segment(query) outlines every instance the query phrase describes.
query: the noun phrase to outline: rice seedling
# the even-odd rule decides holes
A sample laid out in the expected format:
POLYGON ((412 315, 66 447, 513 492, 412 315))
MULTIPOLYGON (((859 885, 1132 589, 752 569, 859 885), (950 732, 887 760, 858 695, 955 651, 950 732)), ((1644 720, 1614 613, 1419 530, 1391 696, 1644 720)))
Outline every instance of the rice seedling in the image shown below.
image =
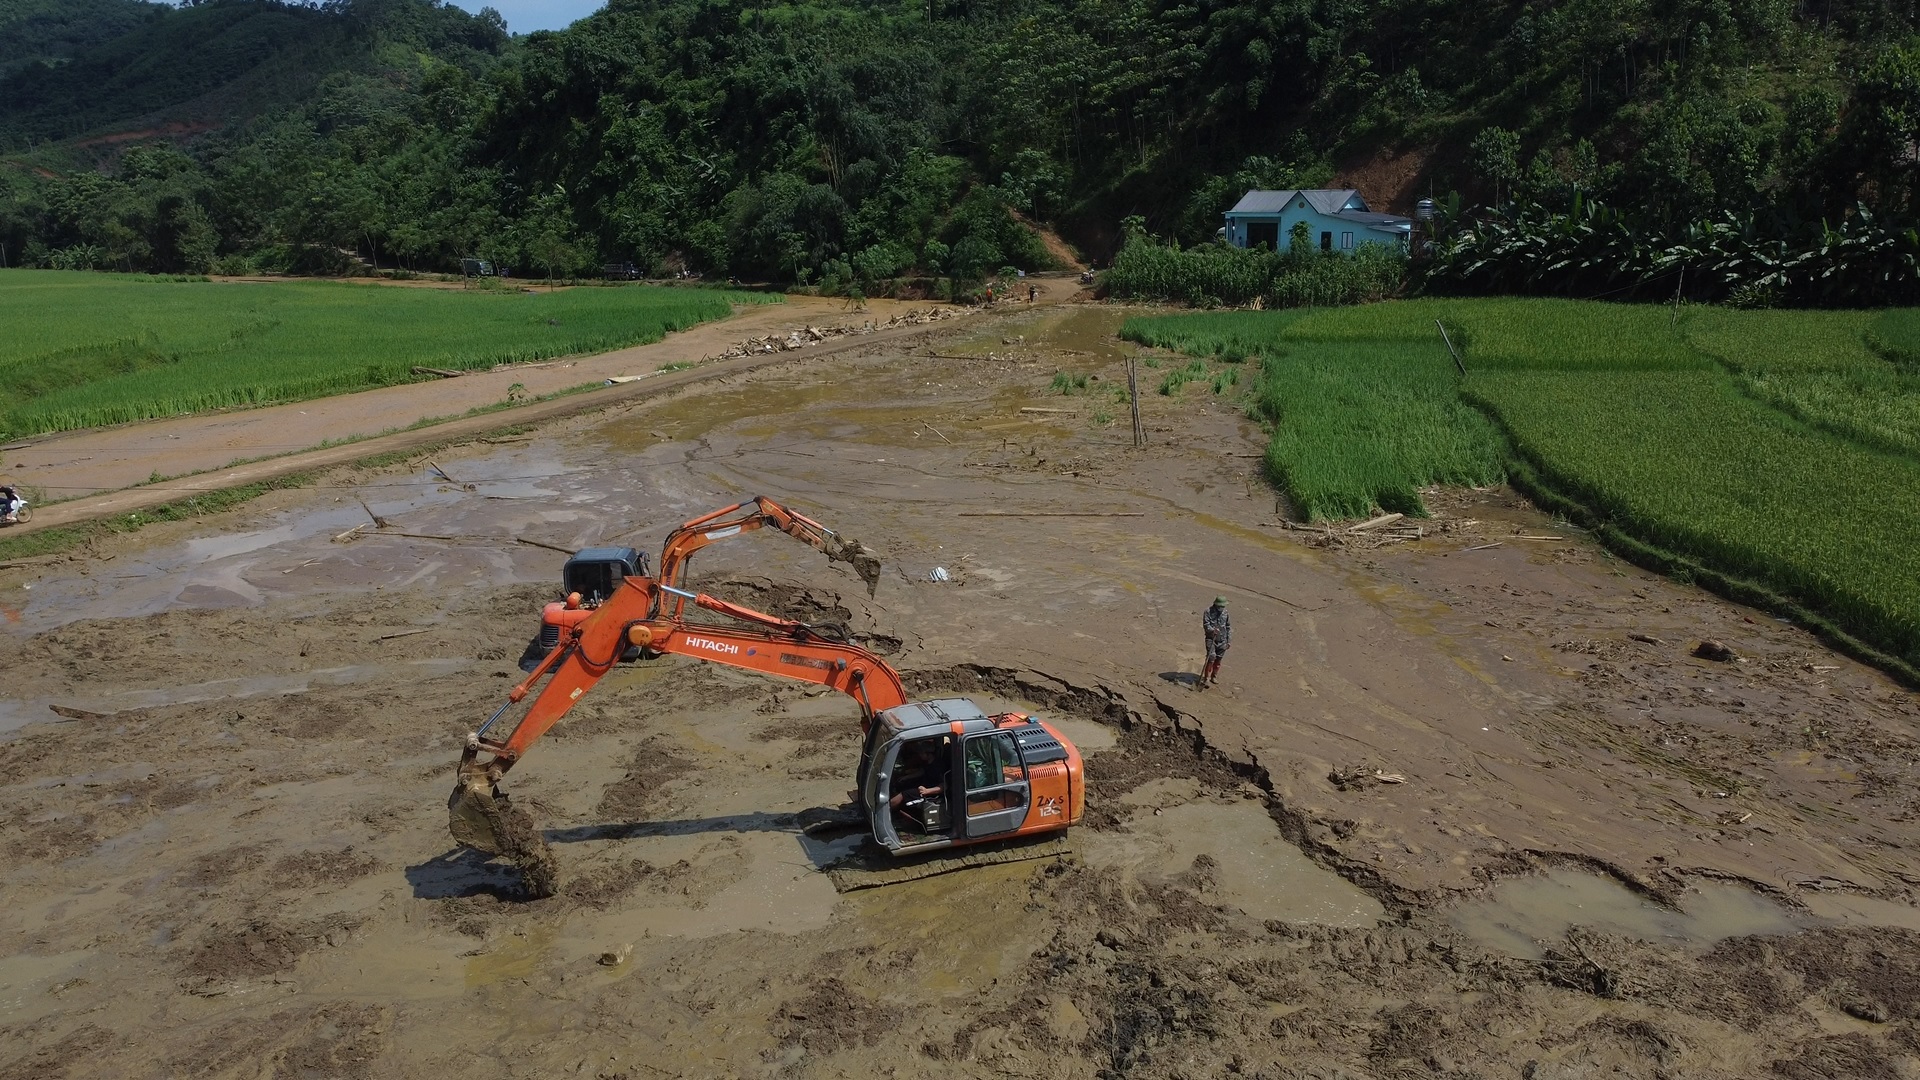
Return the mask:
POLYGON ((1671 309, 1660 305, 1632 305, 1550 299, 1496 299, 1455 305, 1462 335, 1454 340, 1470 372, 1491 369, 1560 370, 1696 370, 1712 367, 1712 360, 1688 345, 1680 328, 1674 327, 1671 309))
POLYGON ((1055 373, 1050 384, 1051 392, 1063 395, 1072 395, 1086 392, 1090 381, 1090 375, 1086 373, 1076 373, 1061 371, 1055 373))
POLYGON ((1196 356, 1219 356, 1225 361, 1230 355, 1258 355, 1277 341, 1280 330, 1307 316, 1307 312, 1295 310, 1276 312, 1241 311, 1129 318, 1122 327, 1120 337, 1152 347, 1172 349, 1196 356))
POLYGON ((1164 376, 1157 390, 1163 396, 1175 395, 1187 382, 1206 378, 1206 363, 1201 360, 1194 360, 1182 368, 1174 370, 1164 376))
POLYGON ((1864 335, 1867 344, 1886 359, 1911 372, 1920 373, 1920 309, 1898 309, 1883 312, 1868 325, 1864 335))
POLYGON ((1860 446, 1815 429, 1749 399, 1724 374, 1713 371, 1587 371, 1578 372, 1494 372, 1473 374, 1467 391, 1496 415, 1520 457, 1550 487, 1580 502, 1603 524, 1633 541, 1782 595, 1909 665, 1920 665, 1920 507, 1920 462, 1860 446))
POLYGON ((133 280, 89 273, 18 271, 0 273, 0 372, 0 432, 23 435, 203 411, 313 398, 413 380, 412 366, 465 370, 609 349, 661 339, 668 332, 727 315, 734 304, 765 299, 752 294, 702 289, 579 289, 548 293, 485 293, 310 282, 256 284, 133 280))
MULTIPOLYGON (((1292 502, 1296 513, 1306 520, 1363 516, 1379 507, 1423 516, 1418 488, 1435 483, 1491 484, 1503 479, 1503 451, 1498 434, 1484 416, 1458 397, 1452 363, 1427 314, 1440 308, 1426 302, 1398 302, 1320 312, 1233 312, 1128 320, 1122 336, 1209 357, 1233 346, 1262 357, 1252 391, 1251 410, 1274 429, 1266 457, 1269 473, 1292 502), (1309 337, 1309 326, 1327 334, 1325 338, 1309 337)), ((1215 393, 1237 383, 1237 370, 1215 375, 1215 393)))
POLYGON ((1684 324, 1687 343, 1735 370, 1752 373, 1774 373, 1886 368, 1888 362, 1866 345, 1865 334, 1878 315, 1869 311, 1738 310, 1723 308, 1689 308, 1684 324))
POLYGON ((1504 480, 1504 450, 1498 433, 1483 414, 1459 398, 1450 357, 1438 342, 1369 343, 1324 342, 1291 345, 1285 355, 1265 358, 1253 402, 1254 413, 1270 423, 1273 433, 1266 455, 1268 469, 1304 520, 1361 517, 1379 508, 1425 517, 1418 489, 1435 483, 1482 485, 1504 480))
POLYGON ((1920 457, 1920 368, 1907 370, 1886 358, 1887 347, 1868 345, 1875 328, 1898 323, 1903 312, 1833 311, 1746 311, 1707 309, 1693 312, 1687 324, 1688 341, 1734 371, 1741 387, 1754 398, 1832 433, 1884 450, 1920 457))

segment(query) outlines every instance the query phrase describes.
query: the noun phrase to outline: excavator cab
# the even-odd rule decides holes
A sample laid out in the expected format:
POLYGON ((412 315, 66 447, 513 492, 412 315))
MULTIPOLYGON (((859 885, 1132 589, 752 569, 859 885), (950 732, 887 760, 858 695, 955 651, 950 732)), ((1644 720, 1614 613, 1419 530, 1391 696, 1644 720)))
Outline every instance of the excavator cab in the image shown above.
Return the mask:
POLYGON ((1085 798, 1076 761, 1058 732, 1020 713, 989 716, 968 698, 949 698, 898 706, 875 715, 862 790, 873 838, 892 852, 930 850, 1008 836, 1056 830, 1077 819, 1085 798), (938 745, 943 756, 942 794, 900 813, 892 797, 915 783, 924 771, 912 762, 915 747, 938 745))
POLYGON ((626 577, 647 575, 648 563, 645 554, 631 547, 594 547, 580 550, 570 557, 563 566, 563 595, 579 593, 585 603, 596 606, 614 593, 626 577))
POLYGON ((562 599, 548 603, 543 611, 538 647, 549 651, 557 645, 564 630, 577 625, 618 589, 627 577, 644 576, 648 573, 648 556, 631 547, 609 547, 584 548, 568 558, 562 570, 562 599))

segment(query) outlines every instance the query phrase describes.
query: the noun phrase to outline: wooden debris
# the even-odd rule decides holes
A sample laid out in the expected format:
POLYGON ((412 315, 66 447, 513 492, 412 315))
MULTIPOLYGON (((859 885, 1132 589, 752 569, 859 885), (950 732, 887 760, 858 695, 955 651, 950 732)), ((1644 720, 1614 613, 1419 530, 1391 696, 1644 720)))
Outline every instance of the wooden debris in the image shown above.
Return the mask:
POLYGON ((571 556, 575 553, 574 549, 564 547, 523 537, 514 537, 515 542, 554 551, 571 556))
POLYGON ((924 426, 949 445, 953 445, 951 441, 941 431, 930 424, 925 424, 924 426))
POLYGON ((1383 525, 1390 525, 1408 515, 1402 514, 1382 514, 1376 518, 1372 518, 1357 525, 1349 526, 1347 531, 1351 533, 1365 532, 1369 529, 1376 529, 1383 525))
POLYGON ((1361 789, 1374 784, 1399 784, 1406 783, 1407 779, 1403 774, 1391 773, 1379 768, 1365 765, 1336 768, 1328 774, 1328 780, 1340 790, 1361 789))
POLYGON ((356 525, 349 529, 332 537, 332 542, 337 543, 346 543, 354 539, 359 532, 367 527, 365 523, 356 525))
POLYGON ((61 717, 72 720, 96 720, 107 719, 116 714, 95 712, 58 704, 50 704, 48 707, 50 711, 61 717))
POLYGON ((465 491, 472 492, 477 490, 476 485, 459 481, 452 477, 441 467, 435 462, 429 459, 427 463, 443 480, 465 491))
POLYGON ((413 636, 430 632, 436 628, 427 627, 429 628, 418 628, 379 636, 378 641, 386 641, 413 636))
POLYGON ((429 374, 445 378, 460 377, 467 373, 462 371, 422 366, 411 366, 410 371, 414 374, 429 374))
POLYGON ((1071 414, 1073 410, 1057 408, 1039 407, 1023 407, 1018 410, 1022 414, 1071 414))
POLYGON ((1495 548, 1503 546, 1502 542, 1496 541, 1494 542, 1486 543, 1470 546, 1464 549, 1466 551, 1475 551, 1495 548))
POLYGON ((378 529, 386 529, 390 527, 390 523, 385 519, 375 514, 367 505, 364 500, 356 499, 363 509, 368 515, 373 525, 378 529))
POLYGON ((1662 646, 1666 643, 1659 637, 1642 633, 1634 632, 1627 635, 1629 639, 1645 643, 1656 646, 1662 646))

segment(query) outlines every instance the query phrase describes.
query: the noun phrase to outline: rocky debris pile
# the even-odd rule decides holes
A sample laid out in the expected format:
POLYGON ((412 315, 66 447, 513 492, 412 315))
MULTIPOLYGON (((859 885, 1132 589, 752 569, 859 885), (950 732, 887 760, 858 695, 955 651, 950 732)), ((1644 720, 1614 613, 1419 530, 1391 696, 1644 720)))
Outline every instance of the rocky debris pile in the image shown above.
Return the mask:
POLYGON ((707 360, 775 353, 801 349, 833 338, 869 334, 896 327, 923 325, 955 318, 959 312, 950 308, 912 309, 889 318, 883 324, 870 319, 856 325, 830 326, 806 326, 734 343, 716 357, 710 356, 707 360))

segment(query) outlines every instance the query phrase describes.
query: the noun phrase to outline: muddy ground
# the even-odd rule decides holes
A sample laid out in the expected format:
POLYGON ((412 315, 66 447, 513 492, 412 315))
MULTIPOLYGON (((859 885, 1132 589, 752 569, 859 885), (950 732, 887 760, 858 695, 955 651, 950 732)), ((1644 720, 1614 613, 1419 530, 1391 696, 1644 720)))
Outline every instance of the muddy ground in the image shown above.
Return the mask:
POLYGON ((426 465, 340 474, 213 521, 157 527, 73 558, 0 573, 7 778, 0 796, 0 1076, 513 1076, 1584 1077, 1920 1077, 1920 935, 1915 696, 1792 627, 1624 565, 1504 491, 1436 492, 1422 536, 1290 530, 1258 473, 1261 432, 1204 382, 1146 401, 1147 448, 1129 447, 1115 311, 1088 306, 992 318, 916 360, 883 349, 764 370, 435 460, 473 488, 437 483, 426 465), (541 821, 562 867, 559 895, 525 903, 511 869, 451 848, 443 806, 461 741, 516 678, 563 549, 619 539, 652 548, 672 523, 757 492, 784 499, 882 552, 888 571, 872 597, 850 571, 776 535, 710 548, 693 565, 701 588, 770 610, 843 621, 923 693, 963 693, 1056 718, 1088 754, 1089 810, 1069 859, 995 866, 842 895, 818 869, 839 851, 802 834, 796 814, 842 801, 857 752, 856 710, 847 699, 679 658, 634 665, 608 678, 512 773, 507 786, 541 821), (1199 610, 1216 594, 1229 598, 1236 636, 1219 687, 1197 691, 1199 610), (1087 394, 1048 394, 1058 369, 1095 374, 1087 394), (1703 637, 1733 646, 1732 663, 1691 657, 1703 637), (390 523, 335 542, 372 511, 390 523))

